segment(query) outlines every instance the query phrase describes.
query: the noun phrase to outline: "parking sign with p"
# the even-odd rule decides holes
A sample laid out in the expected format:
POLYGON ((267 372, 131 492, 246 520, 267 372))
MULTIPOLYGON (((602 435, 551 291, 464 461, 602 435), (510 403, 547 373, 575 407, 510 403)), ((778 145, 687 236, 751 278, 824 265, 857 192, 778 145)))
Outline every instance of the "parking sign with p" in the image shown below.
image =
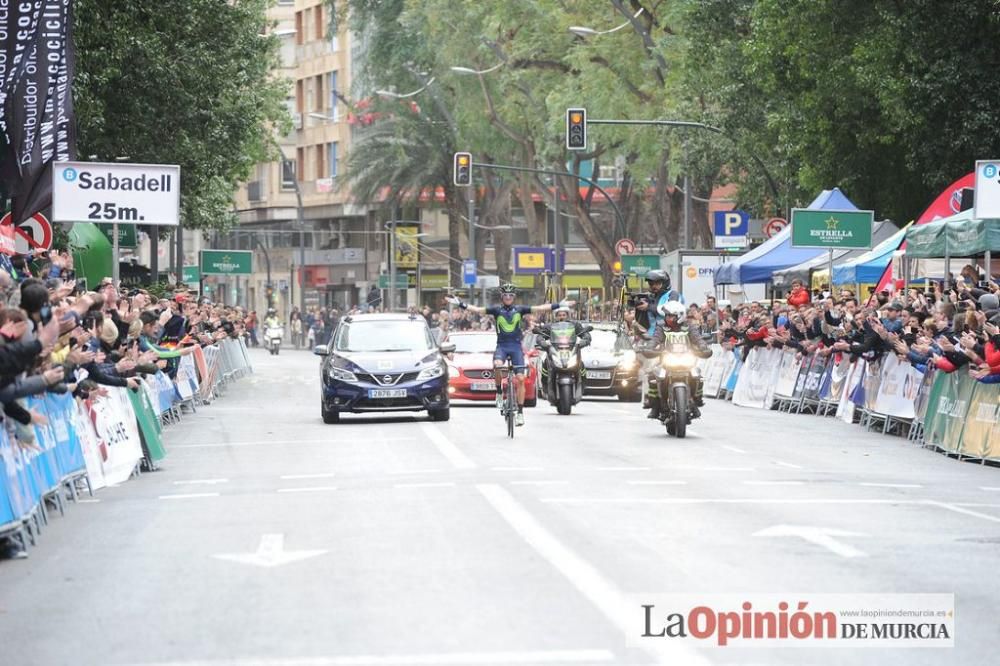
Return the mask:
POLYGON ((746 211, 735 210, 731 211, 715 211, 714 216, 715 247, 744 247, 748 244, 749 222, 749 215, 746 211))

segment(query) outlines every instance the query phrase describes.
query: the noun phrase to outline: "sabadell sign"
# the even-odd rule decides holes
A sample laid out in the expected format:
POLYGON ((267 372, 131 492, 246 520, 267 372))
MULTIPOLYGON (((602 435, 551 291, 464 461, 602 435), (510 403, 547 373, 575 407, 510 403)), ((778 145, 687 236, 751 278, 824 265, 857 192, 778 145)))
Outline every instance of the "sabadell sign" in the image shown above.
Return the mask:
POLYGON ((80 221, 175 226, 179 224, 180 168, 175 165, 154 165, 118 163, 59 162, 53 164, 53 220, 59 222, 76 222, 80 221))

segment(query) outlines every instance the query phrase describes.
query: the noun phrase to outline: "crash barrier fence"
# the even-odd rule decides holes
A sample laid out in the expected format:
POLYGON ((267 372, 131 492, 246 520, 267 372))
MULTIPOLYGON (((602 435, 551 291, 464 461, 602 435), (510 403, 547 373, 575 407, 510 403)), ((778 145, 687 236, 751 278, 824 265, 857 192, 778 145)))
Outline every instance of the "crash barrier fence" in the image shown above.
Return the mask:
POLYGON ((744 361, 740 352, 713 345, 713 356, 700 363, 705 396, 730 400, 738 406, 836 417, 848 423, 858 422, 864 427, 907 436, 910 440, 960 458, 1000 461, 1000 384, 979 383, 962 370, 946 373, 933 368, 923 371, 889 353, 876 360, 852 359, 847 354, 801 355, 790 349, 752 349, 744 361))
POLYGON ((68 394, 47 394, 23 399, 24 407, 42 414, 47 422, 26 428, 7 418, 0 426, 0 536, 14 537, 26 548, 28 543, 35 544, 37 536, 48 521, 48 507, 52 506, 64 514, 64 497, 76 502, 80 487, 85 487, 91 495, 97 489, 122 483, 145 470, 154 470, 167 453, 161 435, 165 425, 178 421, 185 406, 191 413, 224 393, 228 384, 253 372, 244 340, 226 340, 180 358, 176 382, 161 372, 141 380, 140 390, 132 391, 125 388, 107 387, 108 395, 79 400, 68 394))

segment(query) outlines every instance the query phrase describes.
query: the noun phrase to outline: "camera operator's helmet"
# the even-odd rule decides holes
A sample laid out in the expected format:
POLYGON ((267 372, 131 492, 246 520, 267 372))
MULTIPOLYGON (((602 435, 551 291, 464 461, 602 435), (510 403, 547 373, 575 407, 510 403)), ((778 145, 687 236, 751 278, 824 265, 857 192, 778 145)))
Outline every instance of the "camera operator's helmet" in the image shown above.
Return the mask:
POLYGON ((516 294, 516 286, 512 283, 506 283, 501 285, 499 289, 501 295, 509 294, 513 295, 516 294))
POLYGON ((668 320, 672 318, 679 322, 684 319, 686 315, 686 307, 678 301, 668 301, 660 306, 658 309, 659 314, 668 320))
POLYGON ((274 308, 269 308, 267 311, 267 315, 270 316, 272 316, 276 314, 276 312, 274 308))
POLYGON ((660 282, 663 290, 669 290, 671 285, 669 276, 665 271, 658 269, 654 269, 647 272, 644 278, 647 283, 660 282))

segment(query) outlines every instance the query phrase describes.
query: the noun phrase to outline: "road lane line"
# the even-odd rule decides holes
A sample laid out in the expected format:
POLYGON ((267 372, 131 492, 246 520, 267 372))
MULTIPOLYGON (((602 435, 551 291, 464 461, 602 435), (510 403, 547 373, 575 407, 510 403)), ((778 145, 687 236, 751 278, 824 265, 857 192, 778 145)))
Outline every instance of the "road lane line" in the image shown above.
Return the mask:
MULTIPOLYGON (((228 442, 221 442, 190 444, 177 444, 171 445, 171 449, 213 448, 268 446, 296 444, 329 444, 333 441, 330 437, 323 439, 315 439, 309 440, 305 439, 285 440, 259 440, 228 442)), ((414 441, 416 437, 390 437, 388 438, 374 438, 379 442, 414 441)))
POLYGON ((435 426, 426 422, 421 422, 420 425, 426 435, 435 445, 443 456, 457 469, 473 469, 477 465, 458 449, 459 448, 435 426))
POLYGON ((335 476, 335 473, 331 472, 327 473, 298 474, 282 475, 279 478, 283 480, 300 480, 324 478, 330 478, 335 476))
POLYGON ((981 490, 986 491, 1000 491, 1000 487, 980 487, 981 490))
POLYGON ((213 497, 219 497, 221 493, 191 493, 189 494, 176 494, 160 495, 158 499, 165 500, 198 498, 213 497))
MULTIPOLYGON (((636 609, 612 581, 608 579, 592 565, 567 547, 554 536, 508 492, 496 484, 478 484, 477 488, 487 501, 517 534, 538 554, 557 570, 615 626, 624 634, 634 630, 627 618, 635 614, 636 609)), ((682 644, 653 643, 644 645, 643 649, 662 664, 680 664, 691 665, 710 664, 708 660, 696 651, 682 644)))
POLYGON ((439 666, 492 664, 496 665, 615 662, 615 654, 606 649, 580 649, 575 650, 546 650, 507 652, 467 652, 461 653, 374 655, 284 658, 259 658, 177 661, 140 664, 139 666, 439 666))
POLYGON ((101 501, 102 500, 96 498, 92 498, 86 499, 81 498, 76 500, 76 503, 100 503, 101 501))
POLYGON ((513 467, 492 467, 491 470, 498 472, 538 472, 545 471, 545 468, 541 467, 513 467))
POLYGON ((563 480, 540 480, 536 481, 532 480, 520 480, 508 482, 512 485, 519 485, 523 486, 532 485, 538 486, 549 485, 564 485, 569 484, 569 481, 563 480))
POLYGON ((931 500, 925 500, 924 503, 951 511, 979 518, 988 521, 1000 523, 1000 517, 989 515, 968 509, 952 504, 931 500))
POLYGON ((778 460, 775 461, 776 466, 777 465, 789 468, 798 469, 803 469, 803 467, 799 465, 794 464, 778 460))
POLYGON ((408 475, 421 474, 440 473, 442 469, 436 468, 431 468, 427 469, 401 470, 392 470, 388 471, 388 475, 408 475))
POLYGON ((316 492, 333 491, 337 490, 337 487, 331 486, 319 486, 315 487, 278 488, 277 493, 289 493, 312 492, 316 492))
POLYGON ((874 499, 802 499, 780 498, 692 498, 686 497, 676 498, 568 498, 552 497, 554 498, 539 498, 542 503, 573 504, 710 504, 716 503, 721 504, 895 504, 904 505, 909 504, 918 505, 925 504, 926 500, 874 499))
POLYGON ((859 486, 874 487, 897 488, 922 488, 923 486, 919 484, 882 483, 871 482, 860 482, 859 486))
POLYGON ((686 485, 688 482, 681 480, 629 480, 625 482, 629 485, 686 485))
POLYGON ((804 481, 788 480, 785 481, 781 480, 745 480, 742 483, 746 485, 772 486, 777 485, 804 485, 804 481))
POLYGON ((177 481, 172 482, 175 485, 213 485, 223 483, 228 483, 229 479, 224 478, 218 479, 200 479, 177 481))
POLYGON ((404 483, 394 484, 394 488, 423 488, 446 487, 451 487, 455 486, 455 482, 431 482, 429 483, 404 483))
POLYGON ((596 471, 613 472, 627 472, 646 471, 650 471, 651 467, 621 466, 615 467, 614 465, 610 467, 599 467, 595 468, 596 471))
POLYGON ((744 467, 726 467, 704 466, 680 465, 673 466, 666 466, 661 469, 670 470, 702 471, 723 472, 755 472, 756 468, 744 467))
POLYGON ((733 446, 727 445, 723 445, 722 448, 741 454, 745 454, 748 453, 744 450, 733 446))

